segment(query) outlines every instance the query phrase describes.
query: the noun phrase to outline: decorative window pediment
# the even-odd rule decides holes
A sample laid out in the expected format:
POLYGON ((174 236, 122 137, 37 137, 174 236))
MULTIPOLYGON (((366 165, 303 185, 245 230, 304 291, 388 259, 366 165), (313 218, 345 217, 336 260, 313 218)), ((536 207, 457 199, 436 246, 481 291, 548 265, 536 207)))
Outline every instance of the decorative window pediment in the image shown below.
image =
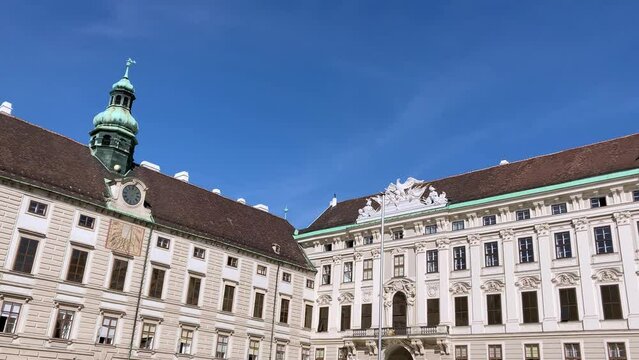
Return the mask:
POLYGON ((352 293, 348 292, 344 292, 340 294, 338 298, 338 302, 341 304, 350 304, 353 302, 354 296, 352 293))
POLYGON ((457 283, 453 283, 450 287, 449 290, 452 294, 453 295, 457 295, 468 294, 471 288, 470 284, 467 282, 455 282, 457 283))
POLYGON ((414 282, 408 279, 404 278, 400 278, 398 279, 393 279, 387 282, 384 286, 384 305, 388 307, 392 306, 393 298, 395 293, 400 291, 404 293, 406 297, 407 305, 414 305, 416 293, 415 288, 414 282))
POLYGON ((479 287, 487 293, 491 293, 500 292, 503 290, 504 286, 504 282, 503 282, 499 280, 492 279, 486 281, 479 287))
POLYGON ((526 289, 534 289, 538 288, 541 281, 540 281, 538 277, 534 276, 524 276, 526 277, 519 278, 519 280, 515 283, 515 287, 516 286, 523 290, 526 289))
POLYGON ((330 295, 326 294, 319 296, 316 301, 318 305, 322 306, 326 305, 330 305, 330 304, 332 301, 332 299, 330 295))
POLYGON ((623 273, 615 268, 606 268, 597 271, 592 275, 592 279, 598 282, 602 283, 619 282, 622 278, 623 273))
POLYGON ((576 274, 568 272, 564 272, 566 273, 559 273, 550 281, 554 284, 558 286, 569 286, 578 284, 579 279, 580 277, 576 274))

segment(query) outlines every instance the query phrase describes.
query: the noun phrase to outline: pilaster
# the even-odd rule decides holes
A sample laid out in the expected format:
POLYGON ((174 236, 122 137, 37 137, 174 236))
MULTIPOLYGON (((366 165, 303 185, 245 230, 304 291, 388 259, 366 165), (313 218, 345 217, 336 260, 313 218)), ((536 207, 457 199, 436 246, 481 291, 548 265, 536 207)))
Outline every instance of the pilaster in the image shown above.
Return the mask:
POLYGON ((451 258, 449 254, 450 240, 447 238, 438 238, 436 242, 438 250, 438 265, 440 280, 439 286, 440 304, 440 324, 445 325, 452 326, 452 320, 451 310, 452 296, 448 290, 450 286, 450 268, 451 258))
POLYGON ((471 327, 472 333, 484 333, 484 328, 482 302, 482 295, 480 279, 481 279, 481 239, 480 235, 476 234, 472 234, 468 236, 468 241, 470 245, 471 284, 472 315, 471 327))
MULTIPOLYGON (((381 290, 379 285, 380 281, 379 276, 384 276, 380 272, 380 263, 381 257, 380 253, 378 249, 374 249, 370 252, 373 258, 373 287, 372 310, 372 318, 371 323, 372 328, 376 328, 380 325, 378 320, 379 318, 379 300, 381 290)), ((384 324, 381 325, 384 327, 384 324)))
POLYGON ((589 220, 585 218, 573 219, 572 222, 575 229, 577 247, 578 249, 580 277, 581 279, 581 291, 583 306, 583 324, 584 330, 594 330, 600 328, 596 297, 598 293, 595 288, 592 277, 591 256, 591 242, 589 234, 589 220))
POLYGON ((329 332, 337 333, 340 329, 340 323, 341 313, 340 304, 337 300, 339 297, 339 292, 340 286, 342 279, 342 259, 338 256, 334 256, 332 260, 333 264, 331 276, 332 278, 332 300, 329 312, 329 332))
POLYGON ((500 230, 500 236, 502 239, 504 266, 505 292, 506 308, 506 332, 516 332, 519 328, 519 318, 517 308, 518 299, 517 294, 517 290, 515 287, 515 279, 514 275, 515 271, 515 259, 518 256, 513 244, 514 236, 514 231, 511 229, 500 230))
POLYGON ((354 329, 361 329, 361 317, 362 295, 361 286, 363 279, 363 253, 355 251, 354 256, 354 264, 353 268, 354 276, 354 290, 353 294, 354 296, 353 300, 352 313, 352 323, 354 329))
POLYGON ((628 325, 630 329, 639 329, 639 301, 635 301, 639 298, 639 283, 637 279, 635 261, 636 248, 631 224, 631 215, 629 211, 614 213, 613 217, 617 225, 617 233, 620 246, 619 250, 621 254, 624 282, 626 293, 626 298, 628 302, 628 325))
POLYGON ((552 278, 551 266, 554 255, 554 247, 550 238, 549 223, 535 225, 535 230, 537 234, 537 238, 539 253, 539 259, 541 275, 541 292, 542 304, 540 317, 542 320, 543 331, 556 331, 558 328, 555 299, 556 299, 554 288, 551 282, 552 278))
POLYGON ((425 282, 426 260, 426 242, 419 242, 415 244, 416 268, 416 293, 417 297, 416 306, 416 325, 426 325, 426 316, 425 307, 426 301, 421 299, 426 299, 425 282))

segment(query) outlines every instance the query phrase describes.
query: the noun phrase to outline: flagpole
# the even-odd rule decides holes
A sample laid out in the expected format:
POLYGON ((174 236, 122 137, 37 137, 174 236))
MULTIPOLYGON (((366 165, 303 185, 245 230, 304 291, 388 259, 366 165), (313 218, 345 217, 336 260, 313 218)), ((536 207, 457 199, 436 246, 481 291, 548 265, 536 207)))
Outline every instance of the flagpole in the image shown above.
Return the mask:
POLYGON ((378 360, 382 360, 382 339, 383 317, 383 304, 384 264, 384 242, 385 208, 385 194, 382 194, 381 214, 380 247, 380 263, 379 286, 378 313, 378 360))

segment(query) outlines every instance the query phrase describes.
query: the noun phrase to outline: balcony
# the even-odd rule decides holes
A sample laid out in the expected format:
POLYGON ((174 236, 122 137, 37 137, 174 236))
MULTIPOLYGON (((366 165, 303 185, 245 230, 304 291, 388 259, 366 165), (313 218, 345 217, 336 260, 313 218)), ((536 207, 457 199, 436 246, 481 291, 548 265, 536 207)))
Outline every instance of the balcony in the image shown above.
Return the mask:
MULTIPOLYGON (((422 337, 432 335, 447 335, 449 332, 449 326, 416 326, 414 327, 390 328, 382 328, 382 337, 422 337)), ((350 330, 350 334, 345 337, 358 338, 378 338, 379 329, 375 328, 376 329, 356 329, 350 330)))

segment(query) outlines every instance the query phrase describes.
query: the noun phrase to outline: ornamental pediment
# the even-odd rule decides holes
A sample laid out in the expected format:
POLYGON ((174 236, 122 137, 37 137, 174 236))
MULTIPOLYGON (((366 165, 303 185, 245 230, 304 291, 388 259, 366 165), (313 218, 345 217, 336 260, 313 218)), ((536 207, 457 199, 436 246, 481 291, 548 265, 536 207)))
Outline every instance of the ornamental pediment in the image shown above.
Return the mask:
POLYGON ((409 177, 403 184, 398 178, 395 183, 390 183, 383 194, 378 195, 368 198, 364 207, 359 210, 358 223, 380 219, 381 218, 382 204, 385 203, 385 216, 390 216, 437 208, 446 206, 449 203, 445 192, 438 193, 434 187, 424 181, 409 177))

